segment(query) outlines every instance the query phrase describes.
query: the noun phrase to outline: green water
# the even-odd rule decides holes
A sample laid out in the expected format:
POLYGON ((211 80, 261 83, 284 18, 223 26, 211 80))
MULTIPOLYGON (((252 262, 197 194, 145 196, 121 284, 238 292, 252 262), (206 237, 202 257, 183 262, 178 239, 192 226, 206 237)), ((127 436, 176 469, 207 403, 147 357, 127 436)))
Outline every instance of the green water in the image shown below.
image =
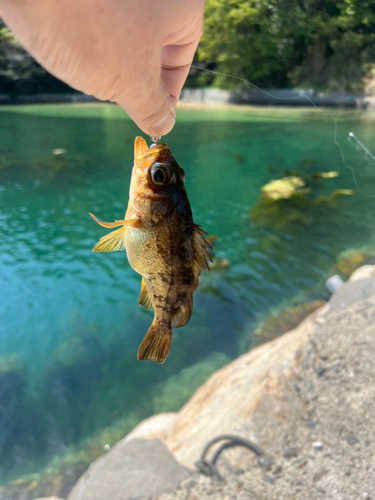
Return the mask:
POLYGON ((251 343, 251 331, 272 307, 328 296, 324 286, 340 251, 374 244, 375 165, 364 158, 347 140, 349 130, 375 152, 374 113, 333 111, 338 127, 337 138, 343 149, 347 163, 354 168, 356 186, 333 141, 333 120, 312 110, 263 108, 179 109, 176 126, 167 139, 175 158, 186 171, 186 185, 195 219, 210 235, 218 235, 214 255, 230 260, 229 268, 203 273, 194 304, 194 314, 187 326, 174 332, 170 356, 164 365, 136 362, 136 351, 152 320, 152 313, 137 306, 141 278, 128 266, 125 253, 91 254, 92 246, 107 232, 90 219, 88 211, 107 221, 123 218, 127 204, 135 136, 140 133, 121 109, 110 105, 51 105, 0 108, 0 355, 0 374, 3 386, 0 390, 0 479, 4 481, 41 469, 54 457, 64 456, 66 451, 109 428, 105 438, 118 439, 140 420, 156 411, 175 410, 213 370, 242 353, 251 343), (261 186, 288 171, 307 167, 316 171, 339 171, 340 175, 314 187, 314 195, 324 196, 336 189, 356 189, 355 196, 342 198, 339 206, 309 213, 311 224, 288 224, 280 230, 254 225, 247 213, 257 202, 261 186), (52 155, 54 148, 67 150, 63 155, 52 155))

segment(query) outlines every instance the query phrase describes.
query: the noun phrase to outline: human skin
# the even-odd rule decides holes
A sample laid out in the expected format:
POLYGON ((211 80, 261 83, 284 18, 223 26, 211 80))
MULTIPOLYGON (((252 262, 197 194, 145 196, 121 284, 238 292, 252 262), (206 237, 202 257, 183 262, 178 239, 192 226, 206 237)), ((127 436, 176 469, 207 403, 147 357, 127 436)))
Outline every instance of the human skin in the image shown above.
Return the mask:
POLYGON ((134 121, 147 135, 161 136, 167 134, 174 126, 176 104, 187 75, 202 32, 204 0, 0 0, 0 15, 22 44, 42 66, 55 76, 74 88, 99 99, 116 102, 125 109, 134 121))

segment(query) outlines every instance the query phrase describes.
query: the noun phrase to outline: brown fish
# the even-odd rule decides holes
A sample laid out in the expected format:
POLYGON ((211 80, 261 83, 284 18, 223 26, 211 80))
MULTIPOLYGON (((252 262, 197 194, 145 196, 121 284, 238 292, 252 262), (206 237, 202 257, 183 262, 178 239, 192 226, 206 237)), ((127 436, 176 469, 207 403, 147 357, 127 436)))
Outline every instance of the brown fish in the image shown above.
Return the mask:
POLYGON ((107 228, 121 227, 102 238, 95 246, 93 252, 108 252, 126 249, 128 259, 132 268, 142 276, 139 304, 147 308, 154 308, 154 320, 138 350, 138 360, 155 360, 162 364, 168 356, 172 334, 172 327, 182 327, 189 321, 193 307, 193 294, 198 286, 198 281, 201 271, 205 268, 209 269, 208 262, 211 258, 208 250, 210 246, 204 237, 205 232, 193 222, 192 213, 184 185, 185 173, 172 156, 167 144, 152 145, 149 149, 146 142, 141 136, 135 139, 134 164, 131 181, 128 206, 125 220, 108 223, 101 222, 94 216, 90 214, 99 224, 107 228))

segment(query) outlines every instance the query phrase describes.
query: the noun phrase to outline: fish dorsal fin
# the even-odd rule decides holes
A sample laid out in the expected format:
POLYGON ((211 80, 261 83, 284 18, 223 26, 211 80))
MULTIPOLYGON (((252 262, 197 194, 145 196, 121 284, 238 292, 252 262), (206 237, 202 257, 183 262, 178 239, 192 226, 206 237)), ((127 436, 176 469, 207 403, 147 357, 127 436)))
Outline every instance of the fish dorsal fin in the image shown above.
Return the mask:
POLYGON ((189 320, 192 314, 193 306, 193 296, 191 292, 188 299, 180 306, 180 307, 175 315, 173 316, 172 321, 172 326, 175 327, 181 327, 185 325, 189 320))
POLYGON ((140 154, 149 149, 146 142, 144 138, 140 136, 138 136, 137 138, 136 136, 134 147, 134 156, 135 158, 140 154))
POLYGON ((205 234, 208 234, 198 225, 194 224, 193 239, 194 254, 195 268, 196 269, 195 274, 198 273, 197 280, 200 274, 203 269, 209 269, 208 261, 213 262, 210 254, 208 249, 212 249, 211 245, 208 243, 204 237, 205 234))
POLYGON ((141 289, 138 304, 148 309, 150 309, 153 307, 153 303, 148 291, 146 285, 144 281, 144 278, 142 278, 141 285, 141 289))

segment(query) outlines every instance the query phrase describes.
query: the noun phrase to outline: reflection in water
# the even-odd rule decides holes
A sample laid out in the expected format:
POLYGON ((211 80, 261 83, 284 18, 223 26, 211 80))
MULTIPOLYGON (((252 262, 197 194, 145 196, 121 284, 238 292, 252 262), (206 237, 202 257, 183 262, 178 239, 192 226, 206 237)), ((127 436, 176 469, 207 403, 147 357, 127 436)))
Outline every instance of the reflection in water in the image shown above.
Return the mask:
MULTIPOLYGON (((288 224, 275 231, 274 225, 256 224, 248 218, 249 209, 256 204, 262 186, 286 175, 309 176, 316 196, 324 199, 337 189, 354 189, 350 171, 345 170, 332 142, 332 124, 319 114, 299 109, 180 110, 176 128, 167 138, 186 174, 186 183, 195 221, 218 238, 215 242, 215 259, 231 264, 203 274, 196 296, 193 315, 188 325, 175 331, 171 354, 164 365, 137 362, 136 351, 153 314, 137 306, 141 279, 128 266, 125 253, 91 254, 91 249, 102 234, 87 212, 99 213, 102 220, 122 219, 126 209, 133 156, 133 142, 138 130, 116 106, 29 106, 0 109, 0 410, 0 480, 5 481, 43 468, 48 462, 57 476, 73 464, 79 471, 129 431, 138 421, 155 412, 176 409, 210 373, 254 343, 251 336, 260 320, 264 321, 271 307, 287 308, 310 299, 326 298, 324 283, 334 267, 337 254, 350 248, 369 247, 375 223, 370 199, 357 194, 335 207, 315 204, 304 209, 310 225, 288 224), (336 171, 341 175, 322 181, 315 173, 336 171)), ((337 112, 342 138, 352 129, 371 147, 372 114, 337 112)), ((357 182, 361 185, 361 171, 355 151, 347 144, 348 161, 356 166, 357 182)))

